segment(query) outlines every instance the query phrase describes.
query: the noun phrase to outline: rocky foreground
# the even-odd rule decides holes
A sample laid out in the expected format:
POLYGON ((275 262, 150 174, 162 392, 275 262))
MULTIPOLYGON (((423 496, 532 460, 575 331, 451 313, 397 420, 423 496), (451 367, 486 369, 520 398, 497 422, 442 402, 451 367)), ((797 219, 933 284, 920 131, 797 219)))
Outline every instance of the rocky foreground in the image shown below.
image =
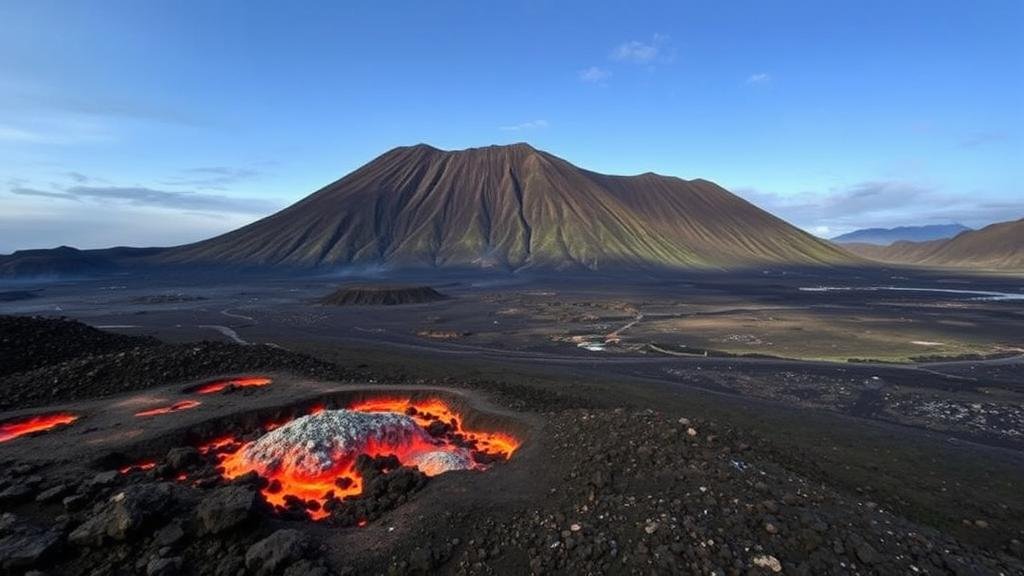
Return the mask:
MULTIPOLYGON (((367 488, 361 496, 334 503, 328 519, 311 523, 300 502, 283 514, 272 510, 258 491, 267 482, 254 473, 228 482, 215 472, 215 459, 189 446, 173 448, 150 469, 130 471, 56 468, 5 459, 0 448, 0 573, 195 575, 468 574, 1024 574, 1022 534, 995 533, 996 518, 964 518, 981 535, 991 534, 992 547, 980 548, 904 518, 873 501, 869 493, 846 493, 816 481, 815 464, 798 454, 783 453, 760 437, 692 415, 668 414, 640 408, 608 406, 532 388, 495 385, 491 397, 507 409, 533 415, 538 423, 520 460, 482 473, 495 488, 493 493, 457 495, 467 472, 427 479, 414 470, 371 459, 362 461, 367 488), (525 481, 513 479, 513 464, 526 467, 525 481), (504 492, 528 494, 521 498, 501 498, 504 492)), ((117 356, 100 355, 83 364, 62 362, 61 379, 69 378, 78 365, 95 371, 117 356)), ((178 348, 161 344, 152 348, 153 361, 174 363, 178 348)), ((218 354, 241 364, 252 347, 226 346, 218 354)))

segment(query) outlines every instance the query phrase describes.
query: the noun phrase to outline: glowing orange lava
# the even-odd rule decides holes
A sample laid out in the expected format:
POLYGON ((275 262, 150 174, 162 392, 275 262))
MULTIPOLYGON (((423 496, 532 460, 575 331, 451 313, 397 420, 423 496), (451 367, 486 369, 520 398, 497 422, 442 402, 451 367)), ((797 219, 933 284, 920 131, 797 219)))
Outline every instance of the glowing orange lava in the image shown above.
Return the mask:
POLYGON ((137 417, 146 417, 166 414, 191 409, 200 406, 201 402, 193 400, 185 400, 173 404, 169 406, 161 407, 139 412, 134 415, 137 417))
POLYGON ((188 392, 203 395, 217 393, 229 389, 233 389, 255 387, 262 387, 268 385, 273 381, 269 378, 261 377, 239 377, 241 378, 226 379, 210 382, 202 385, 188 392))
MULTIPOLYGON (((390 444, 380 441, 371 441, 361 452, 373 457, 393 455, 401 462, 408 462, 415 456, 430 452, 468 453, 473 457, 472 469, 485 470, 487 462, 509 459, 519 445, 519 441, 505 433, 462 430, 462 418, 441 400, 375 399, 355 403, 349 410, 364 412, 392 412, 407 415, 429 432, 431 424, 438 422, 448 426, 441 430, 435 430, 431 437, 419 436, 400 444, 390 444)), ((204 454, 215 453, 220 463, 220 471, 225 478, 231 479, 256 470, 267 480, 268 486, 262 490, 267 501, 276 506, 287 507, 288 501, 298 499, 306 504, 307 514, 316 521, 330 515, 324 508, 326 501, 362 494, 364 480, 355 468, 355 456, 340 457, 331 463, 330 468, 313 475, 306 472, 284 467, 271 471, 257 470, 255 465, 247 460, 245 448, 250 445, 229 437, 215 439, 199 447, 199 451, 204 454)), ((429 476, 444 472, 428 464, 420 466, 420 471, 429 476)), ((324 408, 318 405, 313 409, 312 414, 320 413, 324 408)))
POLYGON ((0 425, 0 442, 5 442, 21 436, 49 430, 59 426, 68 425, 77 420, 79 416, 69 413, 56 413, 52 414, 35 416, 24 419, 6 423, 0 425))
POLYGON ((150 461, 145 461, 133 464, 123 467, 119 469, 119 473, 126 474, 137 471, 144 471, 154 469, 156 466, 156 462, 150 461))
POLYGON ((519 446, 519 441, 510 435, 499 432, 483 432, 462 429, 462 418, 439 399, 417 400, 387 398, 360 401, 349 407, 350 410, 365 412, 394 412, 408 415, 423 427, 428 427, 432 422, 439 421, 452 426, 455 432, 461 435, 465 440, 474 445, 475 450, 493 456, 500 456, 508 460, 519 446))

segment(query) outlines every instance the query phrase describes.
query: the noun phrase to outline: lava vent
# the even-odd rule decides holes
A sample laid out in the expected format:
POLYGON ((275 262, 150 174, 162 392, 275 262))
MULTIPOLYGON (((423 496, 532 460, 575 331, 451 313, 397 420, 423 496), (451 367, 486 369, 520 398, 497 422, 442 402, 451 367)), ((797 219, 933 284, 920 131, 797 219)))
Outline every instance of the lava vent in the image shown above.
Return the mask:
POLYGON ((413 401, 409 400, 377 399, 362 402, 342 410, 328 410, 318 407, 311 413, 285 423, 266 424, 264 435, 247 442, 232 437, 216 439, 200 447, 200 453, 216 455, 222 476, 228 479, 254 473, 262 478, 262 492, 268 502, 285 512, 301 506, 313 520, 327 517, 341 499, 363 494, 367 458, 378 459, 379 471, 386 474, 403 467, 415 467, 422 475, 433 476, 455 470, 484 470, 492 463, 510 458, 519 445, 518 440, 504 433, 464 430, 460 416, 439 400, 413 401))
POLYGON ((347 410, 326 410, 296 419, 268 433, 239 451, 238 459, 248 467, 259 472, 261 476, 274 476, 282 473, 299 478, 315 479, 327 474, 337 475, 337 467, 352 463, 359 454, 394 454, 403 462, 417 461, 437 466, 439 472, 470 468, 473 464, 468 452, 463 448, 450 447, 456 457, 447 459, 433 455, 438 452, 445 454, 436 441, 408 415, 384 412, 370 413, 347 410))

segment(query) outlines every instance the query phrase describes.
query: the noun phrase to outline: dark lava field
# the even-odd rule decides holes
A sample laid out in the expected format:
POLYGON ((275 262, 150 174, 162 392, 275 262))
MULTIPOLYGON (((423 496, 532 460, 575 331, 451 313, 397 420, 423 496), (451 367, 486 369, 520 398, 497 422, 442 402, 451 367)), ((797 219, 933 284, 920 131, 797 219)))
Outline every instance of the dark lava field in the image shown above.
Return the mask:
MULTIPOLYGON (((226 288, 217 293, 139 289, 114 296, 96 287, 52 288, 10 304, 0 322, 0 565, 3 574, 289 575, 418 574, 1024 574, 1024 469, 1017 420, 1022 368, 1015 356, 965 357, 909 365, 706 354, 695 357, 655 356, 618 328, 655 306, 650 295, 628 297, 634 309, 607 302, 549 305, 542 314, 609 315, 584 322, 610 325, 607 350, 596 353, 543 334, 544 344, 498 348, 468 337, 514 316, 480 311, 535 305, 492 294, 470 301, 465 287, 433 285, 445 300, 380 308, 368 302, 328 308, 316 302, 329 291, 319 284, 292 293, 276 288, 226 288), (986 417, 973 427, 919 411, 923 404, 941 412, 984 395, 991 399, 986 417), (349 449, 317 432, 333 416, 357 445, 342 468, 325 468, 321 455, 349 449), (887 403, 917 398, 903 418, 887 403), (473 325, 453 320, 459 309, 479 313, 473 325), (414 327, 397 335, 399 317, 414 327)), ((526 334, 515 324, 504 336, 515 343, 526 334)))

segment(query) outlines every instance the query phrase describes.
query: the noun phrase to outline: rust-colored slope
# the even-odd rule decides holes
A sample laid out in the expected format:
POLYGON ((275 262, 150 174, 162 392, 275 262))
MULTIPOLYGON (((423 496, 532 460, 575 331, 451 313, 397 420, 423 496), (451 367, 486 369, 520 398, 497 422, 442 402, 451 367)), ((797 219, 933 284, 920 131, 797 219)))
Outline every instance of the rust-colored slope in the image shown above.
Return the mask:
POLYGON ((856 258, 791 226, 707 181, 688 181, 649 174, 632 177, 610 176, 584 171, 554 156, 522 144, 445 152, 425 145, 397 148, 279 213, 227 234, 206 241, 169 250, 161 258, 167 262, 207 264, 321 266, 354 263, 387 263, 399 266, 497 266, 509 268, 719 267, 773 263, 801 265, 853 263, 856 258))
POLYGON ((1016 221, 997 223, 978 230, 964 232, 950 239, 925 242, 898 242, 888 246, 879 246, 859 244, 843 244, 844 248, 866 258, 887 262, 942 267, 964 267, 1012 270, 1024 270, 1024 219, 1016 221))

